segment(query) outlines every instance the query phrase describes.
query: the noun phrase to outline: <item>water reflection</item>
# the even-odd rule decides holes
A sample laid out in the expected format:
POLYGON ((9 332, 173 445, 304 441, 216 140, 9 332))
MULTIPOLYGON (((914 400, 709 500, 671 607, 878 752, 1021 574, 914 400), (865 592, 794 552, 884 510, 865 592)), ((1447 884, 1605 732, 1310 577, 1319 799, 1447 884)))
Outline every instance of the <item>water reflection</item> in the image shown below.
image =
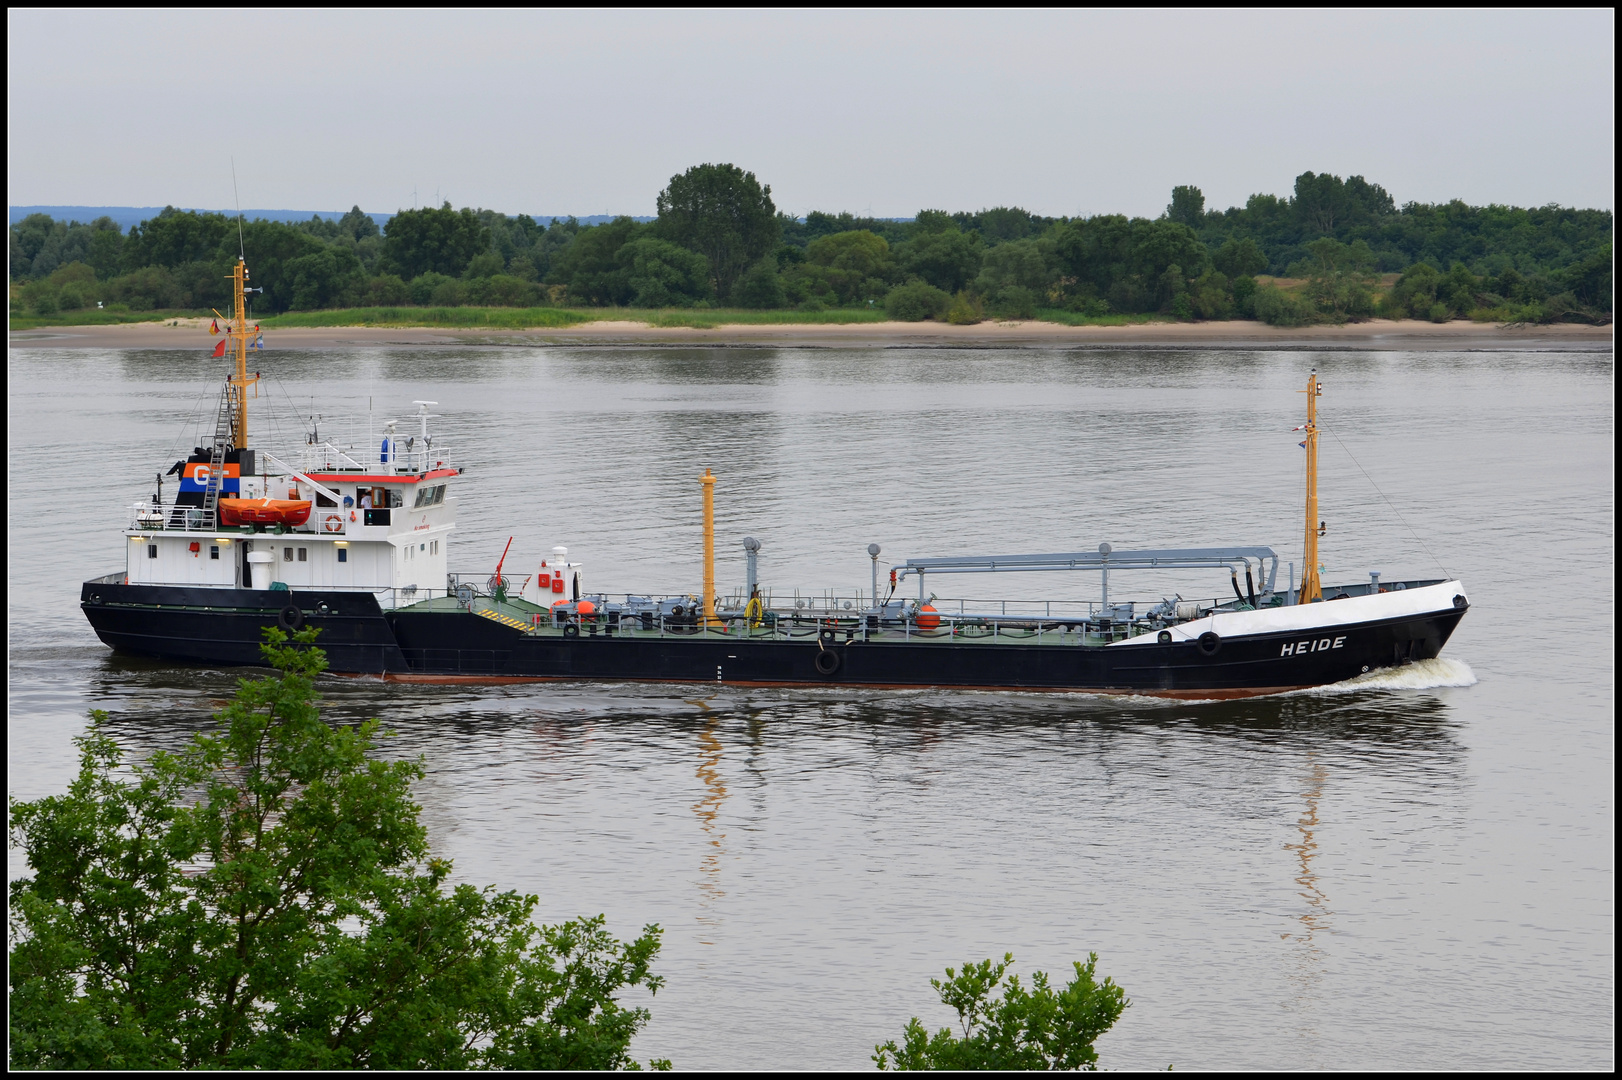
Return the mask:
POLYGON ((1315 835, 1319 827, 1319 807, 1328 773, 1317 753, 1308 750, 1304 797, 1305 807, 1296 824, 1300 841, 1284 844, 1284 849, 1293 853, 1296 860, 1295 882, 1304 907, 1296 917, 1299 927, 1281 936, 1294 940, 1298 946, 1294 971, 1288 976, 1294 992, 1290 1006, 1297 1014, 1299 1035, 1310 1044, 1318 1033, 1309 1014, 1319 1002, 1324 970, 1324 956, 1316 936, 1329 930, 1328 917, 1332 914, 1313 865, 1319 854, 1315 835))
POLYGON ((698 733, 700 756, 695 772, 705 789, 704 797, 692 806, 706 838, 704 851, 700 860, 698 885, 701 895, 701 912, 696 920, 710 931, 708 938, 700 939, 702 944, 714 944, 713 933, 720 921, 713 909, 716 902, 726 895, 720 877, 724 833, 717 830, 721 807, 727 797, 727 789, 719 768, 724 748, 717 734, 721 717, 709 711, 707 699, 691 700, 687 702, 700 708, 708 717, 698 733))

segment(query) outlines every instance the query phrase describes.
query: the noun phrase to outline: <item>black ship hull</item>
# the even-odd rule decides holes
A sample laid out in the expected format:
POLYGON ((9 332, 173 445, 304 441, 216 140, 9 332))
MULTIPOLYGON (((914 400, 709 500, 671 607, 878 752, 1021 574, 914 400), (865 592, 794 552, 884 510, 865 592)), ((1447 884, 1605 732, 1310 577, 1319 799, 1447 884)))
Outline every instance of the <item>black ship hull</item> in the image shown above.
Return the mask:
POLYGON ((792 638, 747 638, 731 633, 623 635, 605 631, 571 637, 530 633, 470 612, 383 610, 370 593, 236 590, 92 583, 83 586, 81 606, 102 642, 122 652, 202 665, 262 664, 259 647, 265 627, 315 627, 334 673, 428 682, 556 680, 636 681, 757 686, 832 686, 1096 692, 1195 698, 1241 697, 1335 683, 1368 671, 1437 657, 1467 609, 1462 600, 1444 610, 1337 624, 1330 628, 1253 633, 1223 639, 1107 646, 897 637, 863 640, 859 632, 792 638))

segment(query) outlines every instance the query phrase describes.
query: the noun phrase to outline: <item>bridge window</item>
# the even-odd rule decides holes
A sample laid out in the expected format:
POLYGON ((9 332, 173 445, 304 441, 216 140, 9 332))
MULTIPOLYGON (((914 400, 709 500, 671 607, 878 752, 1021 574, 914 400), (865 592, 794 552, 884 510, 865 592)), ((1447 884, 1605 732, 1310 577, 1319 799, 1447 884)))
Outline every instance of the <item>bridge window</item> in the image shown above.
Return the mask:
POLYGON ((446 485, 441 484, 434 487, 433 492, 433 503, 437 505, 443 502, 446 489, 446 485))

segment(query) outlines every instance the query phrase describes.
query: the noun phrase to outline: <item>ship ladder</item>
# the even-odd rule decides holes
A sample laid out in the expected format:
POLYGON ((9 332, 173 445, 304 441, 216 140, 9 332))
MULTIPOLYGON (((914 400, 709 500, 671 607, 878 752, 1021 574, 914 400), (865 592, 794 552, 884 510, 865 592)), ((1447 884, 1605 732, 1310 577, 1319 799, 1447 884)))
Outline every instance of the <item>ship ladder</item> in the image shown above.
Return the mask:
POLYGON ((226 452, 233 442, 233 421, 234 410, 229 387, 222 395, 210 457, 209 474, 204 493, 204 529, 218 528, 218 502, 223 490, 226 452))

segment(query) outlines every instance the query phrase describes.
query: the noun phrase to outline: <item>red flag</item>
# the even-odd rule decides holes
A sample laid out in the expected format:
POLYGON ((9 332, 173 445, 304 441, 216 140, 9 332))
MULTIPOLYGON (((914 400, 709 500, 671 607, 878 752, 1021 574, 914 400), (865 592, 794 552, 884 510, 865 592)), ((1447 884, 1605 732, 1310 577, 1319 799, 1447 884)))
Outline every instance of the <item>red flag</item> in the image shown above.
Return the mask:
POLYGON ((223 357, 227 343, 225 339, 218 342, 212 354, 213 358, 218 358, 223 357))
POLYGON ((219 330, 217 320, 211 321, 211 328, 210 330, 211 334, 218 334, 219 330))

